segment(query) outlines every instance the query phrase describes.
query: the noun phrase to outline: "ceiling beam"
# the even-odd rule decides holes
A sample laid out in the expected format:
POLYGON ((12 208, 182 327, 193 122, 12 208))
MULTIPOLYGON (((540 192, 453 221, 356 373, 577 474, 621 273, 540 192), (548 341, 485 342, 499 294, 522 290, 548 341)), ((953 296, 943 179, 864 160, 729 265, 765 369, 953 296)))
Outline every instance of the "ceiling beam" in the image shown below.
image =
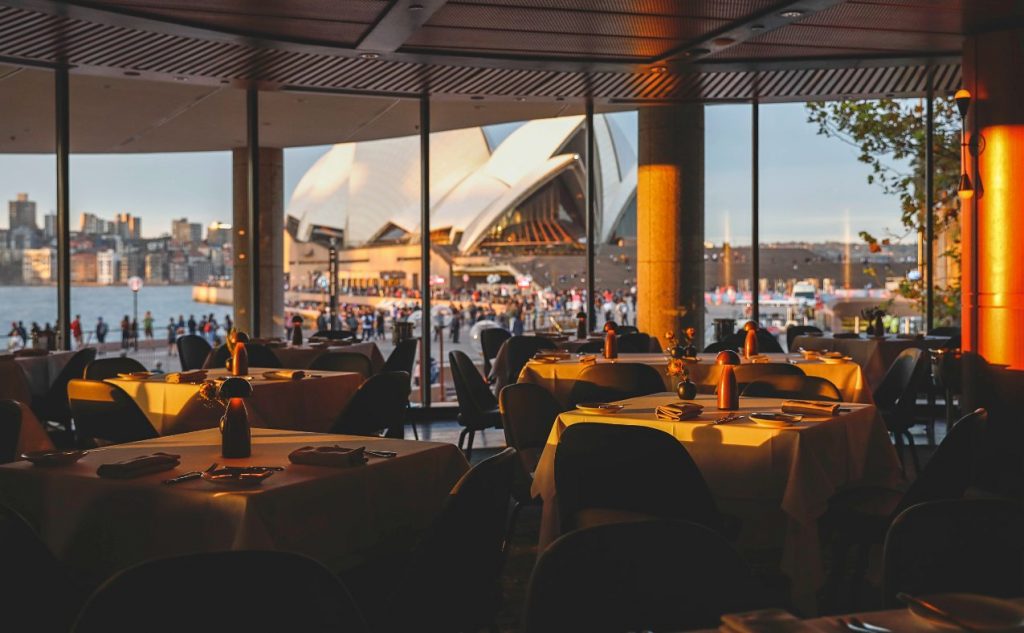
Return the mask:
POLYGON ((394 52, 404 44, 412 34, 425 24, 436 11, 446 4, 447 0, 394 0, 390 6, 358 43, 356 49, 364 51, 382 53, 394 52))
POLYGON ((798 22, 813 14, 843 3, 847 0, 792 0, 779 4, 769 9, 735 21, 698 39, 690 41, 653 60, 653 62, 672 65, 680 65, 691 64, 736 45, 778 29, 798 22))

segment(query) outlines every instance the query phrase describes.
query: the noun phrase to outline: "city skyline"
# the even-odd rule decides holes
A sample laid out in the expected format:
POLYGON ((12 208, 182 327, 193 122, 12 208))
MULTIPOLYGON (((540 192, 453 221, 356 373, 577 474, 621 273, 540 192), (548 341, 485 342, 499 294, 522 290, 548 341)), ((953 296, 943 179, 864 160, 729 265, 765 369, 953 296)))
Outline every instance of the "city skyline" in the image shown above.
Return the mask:
MULTIPOLYGON (((761 242, 855 240, 859 230, 880 234, 899 229, 899 200, 865 181, 870 168, 857 161, 857 149, 836 140, 819 136, 815 126, 807 123, 803 104, 761 105, 761 242)), ((225 151, 129 155, 74 155, 71 162, 71 214, 74 219, 84 212, 107 218, 125 212, 142 218, 142 238, 153 238, 172 233, 172 221, 185 216, 203 225, 231 220, 231 154, 225 151), (111 183, 111 174, 117 174, 117 183, 111 183)), ((720 244, 727 236, 732 244, 750 244, 750 109, 748 105, 721 105, 706 108, 706 240, 720 244)), ((38 204, 37 221, 54 211, 53 156, 0 154, 0 199, 13 201, 18 193, 26 193, 38 204)), ((331 145, 285 149, 285 209, 299 178, 331 145)), ((7 228, 7 217, 0 215, 0 228, 7 228)))

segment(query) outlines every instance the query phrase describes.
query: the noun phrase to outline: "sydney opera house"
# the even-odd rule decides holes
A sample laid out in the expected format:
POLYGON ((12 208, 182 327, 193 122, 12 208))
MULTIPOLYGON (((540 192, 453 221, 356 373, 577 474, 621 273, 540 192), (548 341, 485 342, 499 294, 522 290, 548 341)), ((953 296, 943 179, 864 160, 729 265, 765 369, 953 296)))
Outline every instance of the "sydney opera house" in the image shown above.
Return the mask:
MULTIPOLYGON (((434 285, 471 287, 496 274, 504 284, 530 278, 541 287, 579 285, 580 273, 567 275, 547 274, 543 263, 551 257, 582 256, 585 251, 586 223, 585 120, 582 115, 526 121, 505 134, 488 127, 472 127, 431 134, 430 200, 431 270, 434 285)), ((286 208, 287 247, 291 287, 313 287, 323 275, 332 239, 339 252, 339 282, 342 288, 395 287, 419 288, 420 261, 420 172, 418 136, 333 145, 302 177, 286 208)), ((634 241, 636 233, 636 155, 628 130, 630 113, 597 114, 595 139, 599 179, 595 231, 601 244, 613 249, 634 241)))

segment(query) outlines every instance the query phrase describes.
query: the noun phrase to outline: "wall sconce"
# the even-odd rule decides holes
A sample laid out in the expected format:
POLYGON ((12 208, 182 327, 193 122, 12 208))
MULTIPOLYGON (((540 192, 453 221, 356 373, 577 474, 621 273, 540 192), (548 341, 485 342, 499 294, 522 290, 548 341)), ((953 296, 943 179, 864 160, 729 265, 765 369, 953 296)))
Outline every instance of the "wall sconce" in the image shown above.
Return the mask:
POLYGON ((962 172, 960 178, 958 189, 958 196, 963 200, 971 198, 974 193, 974 188, 969 175, 966 170, 965 151, 967 147, 966 136, 966 117, 969 110, 971 100, 971 96, 970 92, 964 89, 960 89, 955 93, 954 97, 961 119, 961 158, 962 172))

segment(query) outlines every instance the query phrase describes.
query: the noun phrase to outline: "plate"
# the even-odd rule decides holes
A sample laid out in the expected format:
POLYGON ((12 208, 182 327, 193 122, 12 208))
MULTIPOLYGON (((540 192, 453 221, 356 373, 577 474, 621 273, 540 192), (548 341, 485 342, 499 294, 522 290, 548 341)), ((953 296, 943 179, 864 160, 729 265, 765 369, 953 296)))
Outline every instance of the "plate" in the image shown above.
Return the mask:
POLYGON ((826 364, 834 365, 839 364, 844 364, 850 361, 852 361, 852 357, 844 356, 846 357, 828 357, 822 356, 820 360, 826 364))
POLYGON ((756 412, 748 415, 748 418, 759 425, 774 428, 784 428, 789 427, 803 419, 803 416, 782 413, 764 412, 756 412))
POLYGON ((139 372, 119 373, 117 374, 118 378, 129 380, 143 380, 148 378, 154 375, 153 372, 147 371, 137 371, 139 372))
POLYGON ((257 486, 274 474, 274 470, 261 467, 226 467, 202 472, 202 479, 212 484, 226 487, 245 488, 257 486))
POLYGON ((66 450, 62 451, 37 451, 22 453, 21 457, 26 460, 37 466, 57 466, 68 465, 76 462, 86 455, 88 451, 78 450, 66 450))
POLYGON ((590 402, 588 403, 580 403, 576 405, 576 409, 585 413, 598 414, 614 414, 619 412, 623 409, 625 405, 605 403, 590 402))
MULTIPOLYGON (((1024 631, 1024 606, 1007 601, 985 596, 972 594, 938 594, 919 598, 942 609, 967 625, 974 631, 988 633, 1024 631)), ((911 603, 907 607, 913 615, 942 630, 962 630, 961 628, 942 620, 927 610, 911 603)))

